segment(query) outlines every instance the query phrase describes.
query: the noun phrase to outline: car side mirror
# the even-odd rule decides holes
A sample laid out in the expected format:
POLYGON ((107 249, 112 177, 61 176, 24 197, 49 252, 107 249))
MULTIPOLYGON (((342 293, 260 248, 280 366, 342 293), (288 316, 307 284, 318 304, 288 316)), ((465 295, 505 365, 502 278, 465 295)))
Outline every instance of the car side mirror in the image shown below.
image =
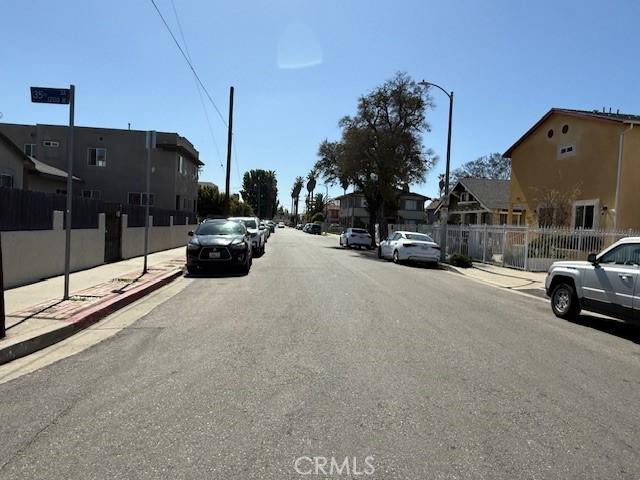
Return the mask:
POLYGON ((260 230, 264 230, 267 228, 261 225, 259 228, 260 230))
POLYGON ((587 259, 588 262, 594 265, 597 265, 597 257, 595 253, 589 253, 587 259))
POLYGON ((188 234, 188 236, 192 237, 193 235, 194 237, 194 231, 189 231, 188 234))

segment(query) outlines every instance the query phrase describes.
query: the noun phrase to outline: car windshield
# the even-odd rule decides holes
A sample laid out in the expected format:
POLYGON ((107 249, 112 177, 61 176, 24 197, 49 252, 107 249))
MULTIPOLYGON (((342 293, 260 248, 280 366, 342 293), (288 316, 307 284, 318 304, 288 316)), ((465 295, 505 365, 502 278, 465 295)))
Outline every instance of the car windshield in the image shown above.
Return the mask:
POLYGON ((237 222, 231 221, 226 222, 206 222, 199 225, 195 232, 196 235, 242 235, 246 231, 243 225, 237 222))
POLYGON ((404 235, 407 239, 411 240, 429 242, 433 242, 433 239, 429 236, 425 234, 412 233, 408 233, 404 235))

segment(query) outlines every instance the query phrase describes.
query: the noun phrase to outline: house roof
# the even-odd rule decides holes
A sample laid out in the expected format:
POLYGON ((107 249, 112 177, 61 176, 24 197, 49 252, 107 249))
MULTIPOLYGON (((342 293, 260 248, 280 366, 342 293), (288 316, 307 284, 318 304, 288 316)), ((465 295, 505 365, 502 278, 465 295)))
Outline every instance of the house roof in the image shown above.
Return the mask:
POLYGON ((527 138, 543 123, 553 114, 560 114, 582 118, 593 120, 624 124, 631 123, 636 123, 640 124, 640 115, 636 115, 620 113, 614 113, 600 112, 596 110, 591 111, 570 109, 552 108, 537 122, 504 153, 502 157, 510 158, 514 150, 527 138))
MULTIPOLYGON (((429 197, 413 192, 407 191, 400 189, 396 189, 397 196, 413 197, 422 199, 423 201, 428 199, 429 197)), ((342 198, 347 198, 356 195, 361 196, 365 195, 362 192, 358 191, 354 192, 351 192, 334 198, 338 200, 342 198)))
POLYGON ((426 210, 432 210, 436 211, 442 204, 442 199, 440 198, 438 199, 434 199, 427 205, 426 210))
POLYGON ((466 177, 459 179, 454 189, 460 184, 477 199, 479 203, 489 210, 502 209, 508 208, 509 186, 510 180, 502 180, 466 177))

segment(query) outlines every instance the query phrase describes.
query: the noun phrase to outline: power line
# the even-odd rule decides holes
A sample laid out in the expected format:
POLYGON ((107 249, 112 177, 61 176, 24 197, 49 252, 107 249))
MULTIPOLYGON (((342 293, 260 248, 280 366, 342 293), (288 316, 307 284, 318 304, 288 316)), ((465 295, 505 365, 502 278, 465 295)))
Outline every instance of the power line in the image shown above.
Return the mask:
POLYGON ((214 107, 223 124, 228 127, 224 117, 198 75, 193 65, 178 41, 154 0, 150 0, 150 1, 155 9, 180 52, 184 58, 196 79, 210 101, 214 107))
MULTIPOLYGON (((224 168, 220 151, 214 135, 213 130, 207 110, 205 105, 200 86, 194 73, 194 81, 198 94, 199 99, 205 116, 211 138, 221 167, 224 168)), ((177 11, 174 0, 171 0, 172 7, 176 20, 181 38, 189 61, 191 62, 191 57, 187 42, 185 37, 177 11)))

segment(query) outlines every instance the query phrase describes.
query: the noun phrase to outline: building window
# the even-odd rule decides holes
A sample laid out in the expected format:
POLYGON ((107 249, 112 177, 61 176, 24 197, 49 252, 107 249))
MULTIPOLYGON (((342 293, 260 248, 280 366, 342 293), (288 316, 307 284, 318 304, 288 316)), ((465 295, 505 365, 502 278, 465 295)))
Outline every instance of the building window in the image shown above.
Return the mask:
MULTIPOLYGON (((139 192, 128 192, 128 203, 134 205, 146 205, 147 199, 147 194, 139 192)), ((155 194, 152 193, 148 195, 150 199, 149 206, 155 206, 155 194)))
POLYGON ((183 156, 179 155, 178 156, 178 171, 181 175, 185 176, 187 173, 187 166, 183 156))
POLYGON ((499 218, 499 224, 502 225, 506 225, 508 221, 508 213, 500 213, 499 218))
POLYGON ((67 190, 65 189, 56 189, 56 194, 61 195, 65 195, 67 194, 67 190))
POLYGON ((565 134, 568 132, 569 128, 569 126, 565 124, 562 128, 562 133, 565 134))
POLYGON ((570 156, 575 155, 575 149, 576 151, 575 145, 564 145, 559 147, 558 152, 558 158, 564 158, 570 156))
POLYGON ((417 210, 417 201, 415 200, 405 200, 404 203, 404 209, 408 211, 413 211, 417 210))
POLYGON ((465 191, 460 193, 459 202, 460 203, 468 202, 472 202, 475 200, 473 196, 468 192, 465 191))
POLYGON ((99 199, 101 198, 101 192, 98 190, 83 190, 82 194, 84 198, 99 199))
POLYGON ((55 148, 59 147, 59 143, 58 141, 46 140, 42 142, 42 145, 46 147, 50 147, 55 148))
POLYGON ((25 155, 36 158, 36 144, 25 144, 24 147, 24 151, 25 155))
POLYGON ((554 130, 553 129, 549 129, 547 133, 547 137, 550 138, 552 138, 554 134, 554 130))
POLYGON ((88 148, 88 157, 87 162, 89 166, 106 167, 107 162, 106 158, 107 152, 106 148, 88 148))
POLYGON ((597 210, 597 204, 594 202, 575 202, 573 210, 573 224, 575 229, 593 229, 596 225, 597 218, 595 214, 597 210))
POLYGON ((0 187, 9 188, 13 188, 13 177, 12 175, 4 174, 0 174, 0 187))

